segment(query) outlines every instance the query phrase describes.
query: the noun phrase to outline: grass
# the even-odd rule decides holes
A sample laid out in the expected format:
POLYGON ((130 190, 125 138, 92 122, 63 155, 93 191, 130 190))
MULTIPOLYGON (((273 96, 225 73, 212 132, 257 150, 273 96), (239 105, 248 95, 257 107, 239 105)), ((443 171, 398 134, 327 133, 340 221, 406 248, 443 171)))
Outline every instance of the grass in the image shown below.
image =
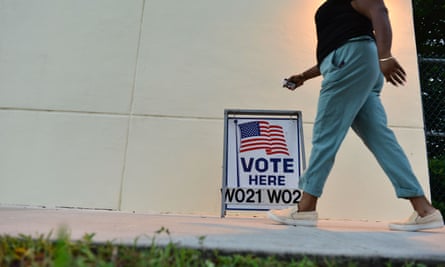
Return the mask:
MULTIPOLYGON (((267 255, 260 255, 236 253, 224 253, 217 251, 210 251, 203 249, 197 249, 183 248, 172 242, 164 246, 156 246, 156 235, 164 233, 169 235, 168 229, 162 228, 155 233, 150 246, 142 247, 138 245, 136 238, 133 245, 125 246, 114 243, 110 241, 101 244, 93 242, 94 234, 85 234, 81 240, 72 241, 67 230, 62 228, 58 232, 56 238, 52 238, 53 233, 34 237, 27 235, 20 235, 15 237, 7 235, 0 235, 0 267, 13 266, 52 266, 56 267, 75 266, 96 266, 100 267, 129 266, 157 266, 161 267, 176 266, 201 266, 205 267, 224 266, 253 266, 280 267, 280 266, 309 267, 324 266, 328 267, 343 266, 353 267, 366 266, 398 266, 415 267, 432 266, 426 263, 406 262, 395 263, 388 261, 355 261, 350 259, 332 258, 312 258, 303 256, 295 258, 289 257, 279 257, 267 255)), ((199 237, 202 246, 205 241, 205 237, 199 237)))

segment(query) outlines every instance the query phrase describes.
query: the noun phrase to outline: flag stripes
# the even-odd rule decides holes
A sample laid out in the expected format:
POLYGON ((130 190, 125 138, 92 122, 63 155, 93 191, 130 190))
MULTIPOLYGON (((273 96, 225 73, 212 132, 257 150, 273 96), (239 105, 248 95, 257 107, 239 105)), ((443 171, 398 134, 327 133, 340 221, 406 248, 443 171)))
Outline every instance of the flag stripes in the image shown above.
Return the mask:
POLYGON ((267 155, 282 154, 289 155, 288 147, 287 146, 284 132, 282 126, 277 125, 273 125, 266 121, 254 121, 245 123, 239 125, 240 131, 240 153, 256 150, 264 149, 267 155))

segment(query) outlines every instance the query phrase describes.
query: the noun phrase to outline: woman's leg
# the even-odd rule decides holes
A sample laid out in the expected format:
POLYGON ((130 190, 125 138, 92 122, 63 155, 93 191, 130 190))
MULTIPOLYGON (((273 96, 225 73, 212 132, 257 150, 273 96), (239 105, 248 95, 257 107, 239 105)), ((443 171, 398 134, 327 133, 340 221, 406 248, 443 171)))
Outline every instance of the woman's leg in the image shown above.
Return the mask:
POLYGON ((392 183, 399 198, 405 198, 425 195, 412 170, 407 157, 398 143, 392 130, 388 128, 387 123, 386 115, 377 92, 373 92, 365 103, 355 119, 352 126, 353 129, 362 140, 368 148, 374 155, 378 162, 389 178, 392 183))
POLYGON ((325 182, 333 166, 336 154, 356 116, 372 91, 374 86, 379 80, 381 76, 374 41, 361 41, 348 43, 329 55, 323 62, 320 69, 324 78, 318 104, 318 109, 313 131, 312 148, 308 167, 300 180, 300 187, 305 193, 301 201, 300 207, 301 211, 311 210, 314 203, 313 199, 321 196, 325 182))
POLYGON ((368 148, 374 155, 378 162, 389 178, 395 190, 397 197, 409 199, 413 207, 421 217, 436 211, 424 196, 424 193, 417 179, 412 170, 408 159, 399 144, 392 130, 388 128, 386 114, 379 98, 379 90, 377 86, 369 97, 357 115, 353 123, 352 128, 362 140, 368 148))

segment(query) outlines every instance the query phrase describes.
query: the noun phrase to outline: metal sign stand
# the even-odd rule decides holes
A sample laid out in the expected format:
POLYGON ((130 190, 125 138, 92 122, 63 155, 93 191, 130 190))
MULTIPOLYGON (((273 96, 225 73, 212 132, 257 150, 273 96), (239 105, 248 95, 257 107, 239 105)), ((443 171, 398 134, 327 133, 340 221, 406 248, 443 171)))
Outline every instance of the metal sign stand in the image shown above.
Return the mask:
POLYGON ((306 167, 303 132, 301 111, 248 110, 225 110, 224 117, 224 143, 223 170, 221 196, 221 217, 225 216, 227 210, 267 210, 273 207, 279 207, 288 206, 299 201, 301 192, 295 183, 306 167), (265 126, 278 129, 283 136, 275 147, 276 141, 252 141, 256 144, 247 143, 247 140, 266 138, 263 133, 265 126), (248 176, 248 184, 240 178, 240 174, 243 170, 252 172, 248 176), (250 145, 258 145, 253 148, 247 147, 250 145), (286 148, 286 143, 293 144, 286 148), (283 146, 290 151, 282 150, 283 146), (269 169, 274 173, 268 174, 269 169), (294 134, 297 136, 289 136, 294 134), (268 145, 272 147, 264 147, 268 145))

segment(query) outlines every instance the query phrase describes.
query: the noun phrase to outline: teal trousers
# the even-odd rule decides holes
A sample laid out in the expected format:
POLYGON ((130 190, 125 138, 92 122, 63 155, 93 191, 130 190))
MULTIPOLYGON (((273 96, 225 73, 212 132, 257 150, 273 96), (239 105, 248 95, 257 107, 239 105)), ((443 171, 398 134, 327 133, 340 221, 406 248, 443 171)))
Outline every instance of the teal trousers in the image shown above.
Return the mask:
POLYGON ((350 127, 361 139, 367 147, 371 151, 390 180, 398 198, 406 198, 425 195, 411 168, 408 160, 391 129, 388 128, 386 114, 380 99, 380 93, 385 79, 380 71, 376 45, 372 38, 364 36, 352 39, 344 45, 331 53, 324 59, 320 66, 320 71, 323 77, 313 132, 312 147, 308 167, 300 179, 300 188, 305 192, 317 197, 321 196, 327 178, 333 166, 336 154, 350 127))

